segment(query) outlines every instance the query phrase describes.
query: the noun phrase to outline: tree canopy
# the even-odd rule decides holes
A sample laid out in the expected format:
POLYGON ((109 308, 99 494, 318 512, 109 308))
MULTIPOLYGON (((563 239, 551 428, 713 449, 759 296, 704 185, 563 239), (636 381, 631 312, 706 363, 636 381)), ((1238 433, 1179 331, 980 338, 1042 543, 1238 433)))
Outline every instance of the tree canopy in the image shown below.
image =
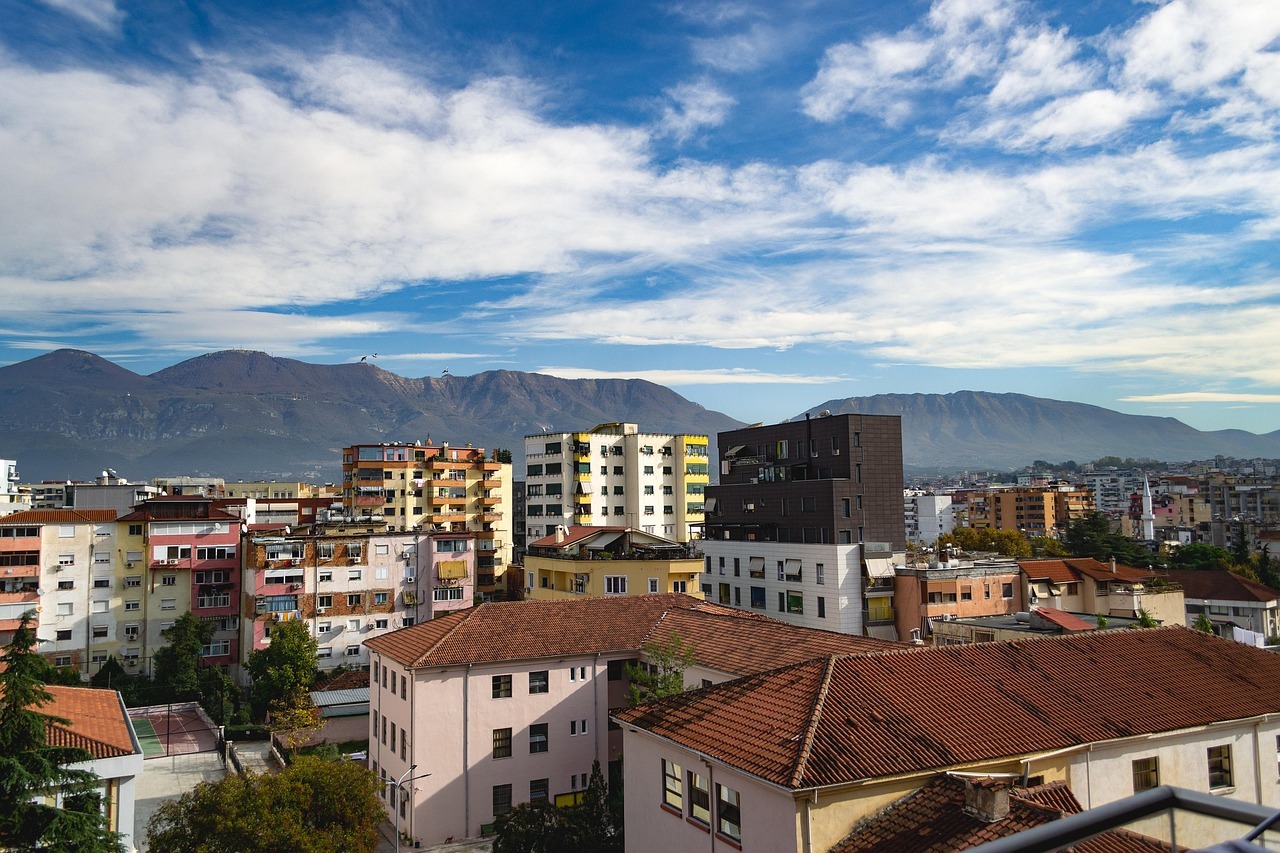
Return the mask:
POLYGON ((217 783, 202 783, 179 799, 163 803, 147 827, 148 847, 168 853, 239 853, 256 850, 285 850, 303 853, 372 853, 379 840, 378 826, 386 816, 378 797, 379 779, 361 763, 348 761, 328 762, 309 756, 298 756, 290 766, 277 775, 264 774, 232 775, 217 783))
POLYGON ((157 687, 168 692, 173 701, 186 701, 198 699, 200 695, 200 660, 203 648, 211 642, 215 630, 212 624, 201 620, 190 611, 179 616, 172 626, 163 630, 161 634, 168 644, 156 650, 153 659, 154 679, 157 687))
POLYGON ((1189 543, 1172 550, 1169 555, 1168 564, 1170 568, 1203 571, 1227 571, 1235 564, 1231 552, 1205 543, 1189 543))
POLYGON ((695 650, 692 644, 684 644, 677 633, 673 631, 665 645, 651 641, 644 646, 644 661, 637 664, 627 663, 626 668, 629 679, 630 702, 635 705, 684 692, 684 671, 695 662, 695 650))
POLYGON ((269 647, 251 652, 248 658, 247 667, 251 676, 250 699, 256 716, 260 720, 272 703, 290 695, 299 688, 308 690, 316 677, 318 644, 303 621, 282 622, 273 629, 269 647))
POLYGON ((119 835, 108 829, 98 792, 100 781, 92 772, 68 766, 92 758, 85 750, 48 745, 48 724, 68 722, 38 710, 54 699, 42 680, 52 669, 34 650, 36 640, 29 613, 24 615, 0 661, 0 848, 7 851, 76 850, 85 853, 116 853, 123 850, 119 835), (60 806, 45 803, 38 795, 57 790, 61 796, 60 806))
POLYGON ((496 820, 493 853, 622 853, 624 846, 623 826, 619 798, 610 798, 601 771, 600 762, 595 760, 589 782, 579 805, 560 808, 546 802, 521 804, 496 820))
POLYGON ((1071 555, 1078 557, 1090 557, 1107 562, 1112 556, 1121 564, 1137 567, 1150 567, 1154 562, 1152 554, 1140 544, 1118 532, 1112 530, 1111 521, 1102 513, 1090 512, 1070 523, 1064 538, 1064 544, 1071 555))

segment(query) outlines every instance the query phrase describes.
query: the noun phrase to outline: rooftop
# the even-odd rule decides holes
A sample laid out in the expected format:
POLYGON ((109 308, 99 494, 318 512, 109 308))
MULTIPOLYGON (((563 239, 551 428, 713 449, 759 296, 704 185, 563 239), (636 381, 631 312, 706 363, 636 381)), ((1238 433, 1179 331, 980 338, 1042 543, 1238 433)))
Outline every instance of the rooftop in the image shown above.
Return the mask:
POLYGON ((68 524, 75 523, 83 524, 112 522, 116 520, 117 512, 113 509, 34 509, 14 513, 0 518, 0 524, 7 525, 53 524, 58 523, 68 524))
POLYGON ((794 789, 836 785, 863 779, 940 770, 970 764, 1280 712, 1280 656, 1177 626, 1144 630, 1095 631, 1056 637, 826 657, 744 678, 619 712, 616 718, 775 784, 794 789))
POLYGON ((1226 571, 1168 570, 1161 572, 1161 576, 1174 583, 1181 585, 1186 599, 1261 602, 1280 600, 1280 593, 1258 582, 1226 571))
POLYGON ((113 690, 48 685, 44 688, 54 697, 53 701, 40 707, 40 713, 69 720, 69 725, 53 722, 46 727, 49 745, 85 749, 96 759, 125 756, 139 751, 134 739, 132 728, 117 692, 113 690))

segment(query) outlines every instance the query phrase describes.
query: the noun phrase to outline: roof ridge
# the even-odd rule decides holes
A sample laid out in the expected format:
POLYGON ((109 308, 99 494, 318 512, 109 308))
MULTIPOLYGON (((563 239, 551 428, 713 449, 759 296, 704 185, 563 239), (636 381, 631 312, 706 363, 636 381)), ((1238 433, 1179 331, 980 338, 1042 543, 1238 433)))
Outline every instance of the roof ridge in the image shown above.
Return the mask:
POLYGON ((70 728, 74 721, 64 724, 50 720, 47 724, 47 728, 55 728, 61 730, 71 737, 78 740, 96 744, 111 750, 119 752, 123 749, 118 745, 83 733, 70 728))
MULTIPOLYGON (((442 632, 441 636, 423 651, 414 662, 414 668, 422 665, 422 661, 428 657, 434 650, 454 633, 460 626, 471 618, 474 613, 484 606, 484 603, 461 611, 462 617, 457 620, 457 624, 452 625, 442 632)), ((431 624, 430 620, 429 622, 419 624, 431 624)))
POLYGON ((833 655, 828 655, 824 664, 823 672, 817 698, 813 705, 798 752, 797 761, 795 765, 790 783, 793 788, 798 786, 806 771, 811 749, 818 725, 821 719, 837 656, 833 655))

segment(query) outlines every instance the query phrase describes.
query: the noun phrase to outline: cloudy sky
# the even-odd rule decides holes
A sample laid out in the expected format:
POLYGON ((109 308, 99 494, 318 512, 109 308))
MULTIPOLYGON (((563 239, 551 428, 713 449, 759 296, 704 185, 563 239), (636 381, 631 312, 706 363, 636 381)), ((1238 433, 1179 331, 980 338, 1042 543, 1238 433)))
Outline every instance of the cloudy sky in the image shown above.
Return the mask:
POLYGON ((1275 0, 824 2, 440 2, 0 0, 0 364, 20 361, 61 346, 90 350, 144 374, 210 350, 244 347, 315 362, 349 362, 376 352, 379 366, 408 377, 512 368, 572 377, 646 377, 745 421, 775 421, 832 398, 888 392, 1011 391, 1175 417, 1201 428, 1280 429, 1280 3, 1275 0))

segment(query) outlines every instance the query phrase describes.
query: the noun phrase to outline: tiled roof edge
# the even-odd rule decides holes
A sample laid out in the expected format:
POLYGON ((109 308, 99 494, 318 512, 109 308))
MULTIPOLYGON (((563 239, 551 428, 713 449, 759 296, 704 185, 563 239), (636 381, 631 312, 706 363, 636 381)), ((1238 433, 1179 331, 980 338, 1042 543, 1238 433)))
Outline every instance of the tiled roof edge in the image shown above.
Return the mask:
POLYGON ((807 722, 804 736, 801 742, 790 783, 793 788, 799 787, 807 769, 807 763, 809 759, 811 747, 816 734, 817 725, 821 718, 837 656, 829 654, 824 663, 824 667, 817 698, 813 705, 807 722))
POLYGON ((427 666, 426 661, 437 648, 448 639, 484 605, 482 604, 462 611, 464 616, 458 620, 456 624, 449 628, 416 659, 412 662, 412 669, 427 666))

